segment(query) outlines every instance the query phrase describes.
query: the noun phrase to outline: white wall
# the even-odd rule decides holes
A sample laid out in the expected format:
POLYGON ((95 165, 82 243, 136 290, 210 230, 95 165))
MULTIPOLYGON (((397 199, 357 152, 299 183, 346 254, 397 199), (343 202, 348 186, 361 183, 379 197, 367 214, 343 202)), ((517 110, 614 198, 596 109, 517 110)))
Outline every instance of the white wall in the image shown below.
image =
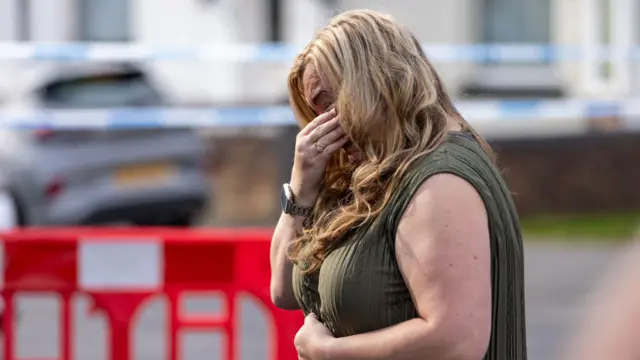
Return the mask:
MULTIPOLYGON (((0 0, 0 41, 11 41, 15 39, 17 35, 16 33, 17 25, 15 21, 15 17, 12 15, 16 12, 15 1, 17 0, 0 0)), ((3 61, 0 67, 0 103, 7 97, 11 87, 12 87, 13 81, 11 74, 15 72, 16 63, 3 61)))
MULTIPOLYGON (((147 42, 191 44, 195 46, 202 44, 230 44, 235 42, 257 44, 268 40, 268 29, 266 0, 217 0, 206 6, 202 6, 198 1, 172 0, 136 0, 135 20, 135 38, 140 41, 147 42), (171 18, 171 26, 167 26, 167 18, 171 18), (175 29, 185 29, 177 33, 175 29)), ((284 101, 287 97, 286 80, 290 63, 235 63, 159 63, 152 66, 179 102, 214 103, 240 102, 249 103, 264 103, 284 101)), ((312 38, 315 32, 325 24, 331 14, 316 0, 285 0, 282 16, 285 42, 301 47, 312 38)))
POLYGON ((283 16, 284 24, 283 28, 284 32, 285 41, 296 45, 302 47, 312 39, 314 35, 326 25, 333 14, 331 9, 324 6, 322 1, 314 0, 284 0, 284 12, 283 16))
MULTIPOLYGON (((624 56, 615 59, 612 68, 612 76, 606 77, 600 71, 602 62, 593 59, 585 58, 580 61, 566 61, 558 64, 558 68, 566 83, 570 93, 574 96, 592 98, 618 98, 633 95, 638 96, 638 65, 624 56)), ((582 46, 585 50, 589 48, 597 48, 605 45, 600 41, 607 24, 603 21, 600 8, 601 0, 555 0, 554 33, 558 43, 563 45, 582 46)), ((611 0, 610 5, 610 18, 609 23, 612 40, 612 47, 622 49, 640 45, 637 35, 640 0, 611 0)))
MULTIPOLYGON (((130 0, 132 4, 132 25, 133 37, 136 41, 197 46, 203 44, 258 43, 267 40, 266 0, 218 0, 214 1, 184 0, 130 0)), ((285 0, 283 13, 285 41, 300 48, 310 40, 316 32, 325 25, 332 13, 342 10, 361 8, 377 9, 390 13, 412 30, 422 42, 433 43, 465 44, 477 42, 481 2, 477 0, 342 0, 337 2, 339 9, 326 9, 320 0, 285 0)), ((166 62, 149 64, 177 101, 220 103, 243 101, 248 102, 266 102, 286 99, 286 78, 290 63, 265 64, 245 64, 186 62, 166 62)), ((35 40, 46 41, 74 40, 77 30, 76 12, 78 0, 31 0, 34 4, 32 8, 32 35, 35 40)), ((580 45, 584 36, 584 0, 552 0, 552 40, 561 45, 580 45)), ((572 95, 592 95, 583 81, 584 74, 579 63, 570 61, 554 65, 553 69, 565 82, 572 95)), ((472 63, 435 63, 448 87, 455 92, 478 68, 472 63)), ((15 39, 17 26, 15 14, 17 0, 0 0, 0 41, 15 39)), ((5 62, 0 69, 0 98, 19 73, 12 64, 5 62)))
MULTIPOLYGON (((133 37, 136 41, 199 46, 203 44, 259 43, 266 40, 267 30, 265 0, 218 0, 207 3, 195 0, 132 0, 133 37)), ((178 102, 222 103, 239 101, 254 102, 280 101, 286 99, 286 78, 290 63, 264 64, 242 64, 187 62, 153 62, 149 66, 178 102)), ((412 0, 395 0, 392 7, 386 0, 347 0, 340 2, 339 10, 367 7, 389 12, 411 28, 421 40, 429 42, 450 42, 467 43, 473 41, 474 25, 474 0, 423 0, 419 2, 412 0)), ((316 32, 324 26, 336 9, 327 9, 318 0, 285 0, 283 17, 284 40, 300 48, 310 40, 316 32)), ((39 4, 33 7, 33 35, 36 40, 72 40, 75 36, 76 26, 74 6, 76 0, 31 0, 39 4)), ((455 87, 471 69, 470 65, 437 64, 446 82, 455 87)), ((10 21, 0 21, 0 35, 8 33, 10 21)), ((0 0, 0 6, 9 6, 13 0, 0 0)))
MULTIPOLYGON (((302 49, 314 36, 316 32, 323 28, 331 17, 330 10, 324 7, 321 1, 315 0, 283 0, 283 11, 281 15, 283 22, 282 27, 283 42, 292 46, 297 49, 302 49)), ((254 101, 259 103, 268 102, 274 102, 281 103, 287 100, 287 76, 290 69, 291 61, 283 63, 257 64, 247 64, 242 67, 242 82, 245 101, 254 101)))
POLYGON ((16 12, 16 0, 0 0, 0 41, 10 41, 16 38, 17 34, 16 33, 17 26, 16 19, 14 15, 16 12))
MULTIPOLYGON (((236 42, 239 38, 234 30, 238 18, 237 7, 250 0, 220 0, 208 3, 197 1, 171 0, 135 0, 132 14, 134 38, 138 41, 151 43, 187 45, 196 46, 200 44, 227 44, 236 42)), ((153 63, 151 68, 157 71, 172 94, 180 100, 203 101, 213 98, 223 101, 229 101, 238 95, 236 67, 231 64, 209 64, 201 62, 167 62, 165 63, 153 63)))
MULTIPOLYGON (((392 1, 384 0, 342 0, 340 10, 346 10, 362 8, 383 11, 392 15, 411 30, 421 42, 426 43, 470 44, 478 41, 476 36, 479 27, 478 18, 479 0, 396 0, 392 1)), ((440 63, 436 62, 435 65, 448 88, 455 94, 476 66, 470 63, 440 63)))
MULTIPOLYGON (((365 8, 383 11, 391 14, 412 30, 421 41, 433 43, 455 43, 462 44, 475 42, 475 35, 477 27, 477 0, 420 0, 396 0, 392 2, 385 0, 346 0, 338 1, 338 9, 325 8, 323 2, 316 0, 285 0, 285 41, 300 48, 313 38, 314 34, 325 26, 331 16, 338 12, 352 9, 365 8)), ((269 64, 243 68, 244 95, 248 98, 263 101, 277 101, 286 98, 286 80, 289 64, 269 64)), ((473 70, 473 64, 458 63, 454 64, 435 63, 448 87, 455 92, 473 70)))
MULTIPOLYGON (((73 39, 76 27, 75 14, 75 0, 30 0, 32 4, 30 8, 31 26, 31 34, 34 41, 61 41, 73 39)), ((19 25, 18 12, 18 3, 24 0, 0 0, 0 41, 7 41, 17 40, 18 34, 17 30, 19 25)))
POLYGON ((75 38, 77 24, 76 19, 76 4, 75 0, 31 0, 32 4, 30 8, 31 24, 31 35, 33 41, 60 41, 71 40, 75 38))
MULTIPOLYGON (((28 15, 31 19, 30 35, 34 41, 51 42, 74 40, 76 28, 75 0, 31 0, 31 7, 28 15)), ((2 61, 0 68, 0 101, 9 93, 19 87, 26 73, 43 64, 39 63, 20 61, 2 61)), ((0 41, 18 41, 19 33, 18 2, 24 0, 0 0, 0 41)))
MULTIPOLYGON (((582 29, 581 25, 582 21, 580 14, 584 11, 582 1, 568 0, 554 0, 552 3, 552 35, 555 43, 562 46, 580 46, 582 35, 582 29)), ((558 76, 565 80, 567 91, 572 94, 577 95, 580 93, 580 85, 582 73, 579 62, 571 61, 565 61, 557 65, 556 69, 558 76)))

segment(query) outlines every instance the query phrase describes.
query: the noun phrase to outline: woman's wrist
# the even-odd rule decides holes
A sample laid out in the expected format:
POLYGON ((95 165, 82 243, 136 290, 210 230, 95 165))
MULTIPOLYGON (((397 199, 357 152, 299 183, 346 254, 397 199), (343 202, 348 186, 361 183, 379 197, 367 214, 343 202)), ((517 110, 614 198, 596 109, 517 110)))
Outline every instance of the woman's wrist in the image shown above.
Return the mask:
POLYGON ((296 182, 292 180, 290 184, 293 195, 293 199, 296 204, 303 207, 313 207, 316 203, 319 191, 315 190, 311 190, 304 188, 301 184, 296 182))
POLYGON ((333 349, 336 339, 332 337, 330 338, 323 338, 321 342, 315 345, 316 348, 314 352, 317 356, 317 360, 335 360, 333 353, 333 349))

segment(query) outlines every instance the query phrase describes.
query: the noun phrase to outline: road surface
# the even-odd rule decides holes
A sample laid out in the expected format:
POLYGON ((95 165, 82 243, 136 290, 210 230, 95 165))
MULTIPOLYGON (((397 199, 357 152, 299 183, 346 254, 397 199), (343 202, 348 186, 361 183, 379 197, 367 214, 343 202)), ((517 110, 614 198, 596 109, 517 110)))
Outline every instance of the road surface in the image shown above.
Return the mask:
MULTIPOLYGON (((545 245, 527 245, 526 253, 529 359, 536 360, 552 360, 559 347, 574 324, 585 296, 602 273, 621 250, 614 248, 601 247, 545 245)), ((22 358, 53 358, 57 352, 56 331, 57 317, 56 303, 50 298, 31 298, 20 300, 20 310, 18 354, 22 358)), ((162 300, 157 300, 144 310, 136 330, 135 359, 158 360, 163 358, 165 325, 164 306, 162 300)), ((87 315, 87 302, 81 299, 77 304, 77 359, 84 360, 105 359, 105 326, 100 317, 87 315)), ((258 307, 249 299, 242 299, 241 304, 241 332, 242 336, 241 359, 265 359, 267 344, 265 336, 267 325, 258 307)), ((195 333, 186 335, 183 354, 187 360, 222 359, 220 352, 222 339, 219 335, 195 333)), ((199 298, 188 301, 186 305, 187 311, 213 311, 221 305, 218 298, 199 298)))

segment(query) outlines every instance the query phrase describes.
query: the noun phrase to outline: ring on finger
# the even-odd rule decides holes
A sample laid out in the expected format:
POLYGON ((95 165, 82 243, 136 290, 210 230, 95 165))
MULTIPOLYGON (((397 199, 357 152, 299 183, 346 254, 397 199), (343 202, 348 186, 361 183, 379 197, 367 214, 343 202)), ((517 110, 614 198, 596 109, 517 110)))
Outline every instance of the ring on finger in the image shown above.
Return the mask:
POLYGON ((321 153, 322 152, 324 151, 324 146, 322 146, 322 145, 318 143, 320 142, 315 142, 314 145, 317 151, 321 153))

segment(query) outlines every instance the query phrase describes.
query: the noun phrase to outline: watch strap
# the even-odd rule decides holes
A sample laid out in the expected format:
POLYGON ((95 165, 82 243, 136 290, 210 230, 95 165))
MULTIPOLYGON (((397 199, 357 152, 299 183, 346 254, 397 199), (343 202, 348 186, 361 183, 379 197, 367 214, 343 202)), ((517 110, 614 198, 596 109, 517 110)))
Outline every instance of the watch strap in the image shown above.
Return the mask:
POLYGON ((290 201, 290 205, 288 208, 290 216, 291 215, 306 217, 310 216, 314 208, 310 207, 306 207, 296 204, 294 200, 292 198, 290 201))
POLYGON ((313 207, 307 207, 299 205, 295 201, 295 195, 292 190, 289 184, 283 184, 283 211, 287 214, 296 216, 309 217, 313 211, 313 207))

